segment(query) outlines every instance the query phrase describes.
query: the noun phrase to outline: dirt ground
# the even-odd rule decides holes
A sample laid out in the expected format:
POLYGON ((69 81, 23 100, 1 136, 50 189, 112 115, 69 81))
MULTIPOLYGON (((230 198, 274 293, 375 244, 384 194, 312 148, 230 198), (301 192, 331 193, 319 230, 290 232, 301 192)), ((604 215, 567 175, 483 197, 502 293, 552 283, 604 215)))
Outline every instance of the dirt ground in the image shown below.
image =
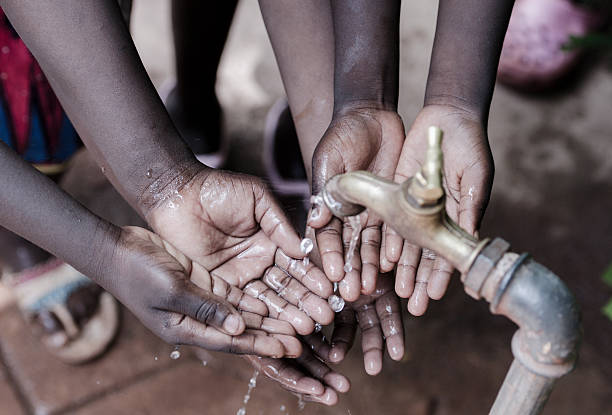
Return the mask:
MULTIPOLYGON (((574 292, 582 308, 584 336, 577 370, 557 383, 544 414, 612 414, 612 323, 600 312, 612 292, 600 279, 612 256, 612 73, 604 60, 589 55, 578 72, 559 92, 542 95, 523 95, 498 85, 492 106, 489 131, 496 167, 493 195, 481 232, 482 236, 500 236, 511 242, 515 252, 527 252, 559 275, 574 292)), ((123 327, 113 351, 89 368, 65 370, 44 358, 43 366, 54 372, 53 376, 26 367, 37 348, 22 338, 14 310, 0 314, 0 341, 6 381, 13 386, 14 392, 3 392, 0 376, 0 397, 9 396, 27 413, 128 413, 233 414, 240 406, 252 370, 239 358, 215 354, 196 357, 190 352, 178 362, 158 361, 157 355, 167 356, 170 346, 161 345, 125 312, 123 327), (39 379, 59 379, 75 388, 61 393, 39 379), (75 398, 75 391, 83 389, 74 378, 84 383, 97 381, 75 398), (114 368, 121 362, 134 369, 114 368)), ((382 374, 372 378, 364 373, 358 343, 338 369, 350 378, 353 388, 331 409, 308 403, 302 414, 486 414, 511 362, 510 339, 516 327, 504 318, 490 315, 486 304, 467 297, 456 277, 443 301, 434 302, 424 317, 405 316, 407 352, 402 363, 386 358, 382 374)), ((225 112, 227 131, 232 144, 229 169, 261 174, 261 138, 266 111, 284 92, 255 0, 241 1, 220 68, 218 91, 225 112)), ((435 1, 415 0, 402 4, 400 113, 408 127, 421 106, 435 22, 435 1)), ((173 74, 167 0, 136 0, 133 21, 134 38, 157 87, 173 74)), ((82 159, 66 185, 72 193, 88 199, 93 189, 100 196, 92 207, 99 212, 115 211, 117 223, 134 221, 127 207, 119 202, 92 164, 82 159)), ((264 379, 252 394, 247 413, 260 414, 297 413, 297 399, 264 379)))

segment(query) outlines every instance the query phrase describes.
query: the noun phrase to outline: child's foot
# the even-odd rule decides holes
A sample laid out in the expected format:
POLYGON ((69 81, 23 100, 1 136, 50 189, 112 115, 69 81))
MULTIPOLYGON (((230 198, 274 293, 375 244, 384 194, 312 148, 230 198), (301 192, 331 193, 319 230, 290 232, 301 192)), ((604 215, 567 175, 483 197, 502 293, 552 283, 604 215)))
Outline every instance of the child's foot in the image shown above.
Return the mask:
POLYGON ((208 100, 214 102, 202 102, 195 110, 195 114, 189 114, 178 99, 175 80, 168 80, 161 87, 159 93, 175 126, 198 160, 208 166, 214 168, 222 167, 227 159, 228 147, 222 136, 222 116, 220 106, 216 98, 208 100))
POLYGON ((17 273, 5 275, 3 281, 13 288, 20 310, 48 351, 65 363, 78 364, 86 362, 101 355, 110 344, 118 329, 118 306, 113 297, 69 265, 58 259, 53 258, 45 262, 17 273))
POLYGON ((536 90, 549 87, 571 70, 579 60, 580 52, 576 50, 563 50, 563 46, 570 40, 570 36, 584 36, 599 28, 606 21, 602 15, 568 0, 517 0, 513 10, 500 59, 498 73, 499 82, 518 88, 536 90))

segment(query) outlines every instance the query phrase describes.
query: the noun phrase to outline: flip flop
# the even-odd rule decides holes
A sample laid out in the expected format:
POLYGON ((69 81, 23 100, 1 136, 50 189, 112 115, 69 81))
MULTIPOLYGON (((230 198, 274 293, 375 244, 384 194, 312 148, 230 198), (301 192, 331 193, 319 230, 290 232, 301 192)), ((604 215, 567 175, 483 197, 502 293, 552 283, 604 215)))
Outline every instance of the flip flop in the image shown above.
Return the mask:
POLYGON ((65 363, 74 364, 81 364, 100 356, 109 346, 117 332, 119 323, 119 310, 116 300, 110 295, 69 265, 58 259, 54 258, 46 262, 15 274, 3 275, 3 282, 13 289, 19 309, 49 352, 65 363))
POLYGON ((279 99, 271 108, 267 114, 264 132, 263 157, 265 171, 273 190, 280 195, 303 197, 305 201, 310 199, 310 191, 302 158, 297 135, 286 99, 279 99))
POLYGON ((519 89, 540 90, 552 86, 576 66, 582 54, 580 50, 567 50, 563 48, 573 35, 579 37, 593 32, 602 27, 607 19, 605 15, 569 0, 516 0, 504 42, 498 69, 498 80, 502 83, 519 89))

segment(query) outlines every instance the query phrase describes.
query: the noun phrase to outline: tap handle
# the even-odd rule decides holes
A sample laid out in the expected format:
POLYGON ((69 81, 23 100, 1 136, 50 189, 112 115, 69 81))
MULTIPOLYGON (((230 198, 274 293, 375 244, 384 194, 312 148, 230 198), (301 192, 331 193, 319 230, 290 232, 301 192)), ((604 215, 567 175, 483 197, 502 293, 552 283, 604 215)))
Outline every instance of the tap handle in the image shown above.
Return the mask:
POLYGON ((443 157, 441 145, 443 134, 440 128, 432 125, 428 130, 427 141, 427 147, 425 161, 421 170, 415 175, 410 187, 409 192, 419 204, 424 205, 437 204, 444 195, 444 191, 442 187, 442 169, 443 157))

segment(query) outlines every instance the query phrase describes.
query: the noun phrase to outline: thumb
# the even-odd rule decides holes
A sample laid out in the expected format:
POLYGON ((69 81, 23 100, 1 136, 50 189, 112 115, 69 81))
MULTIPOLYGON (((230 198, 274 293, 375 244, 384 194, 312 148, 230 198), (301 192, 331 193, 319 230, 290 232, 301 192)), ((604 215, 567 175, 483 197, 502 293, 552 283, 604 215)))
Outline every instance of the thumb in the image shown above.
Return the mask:
POLYGON ((181 294, 176 299, 178 306, 176 311, 184 314, 192 318, 197 321, 216 328, 227 334, 234 336, 242 334, 246 326, 244 320, 232 305, 223 298, 213 294, 200 288, 191 282, 187 280, 185 288, 181 294))
MULTIPOLYGON (((345 172, 344 163, 343 159, 338 151, 331 151, 325 147, 328 146, 324 136, 315 150, 312 161, 312 193, 316 198, 320 196, 328 180, 337 175, 345 172)), ((332 213, 323 202, 322 200, 315 200, 309 214, 307 223, 315 229, 319 229, 328 224, 333 217, 332 213)))
POLYGON ((260 188, 254 190, 255 194, 260 196, 256 198, 255 211, 255 218, 262 230, 268 238, 284 251, 285 253, 294 258, 303 258, 305 254, 301 252, 300 245, 301 240, 297 233, 284 212, 269 190, 262 184, 257 184, 260 188))

